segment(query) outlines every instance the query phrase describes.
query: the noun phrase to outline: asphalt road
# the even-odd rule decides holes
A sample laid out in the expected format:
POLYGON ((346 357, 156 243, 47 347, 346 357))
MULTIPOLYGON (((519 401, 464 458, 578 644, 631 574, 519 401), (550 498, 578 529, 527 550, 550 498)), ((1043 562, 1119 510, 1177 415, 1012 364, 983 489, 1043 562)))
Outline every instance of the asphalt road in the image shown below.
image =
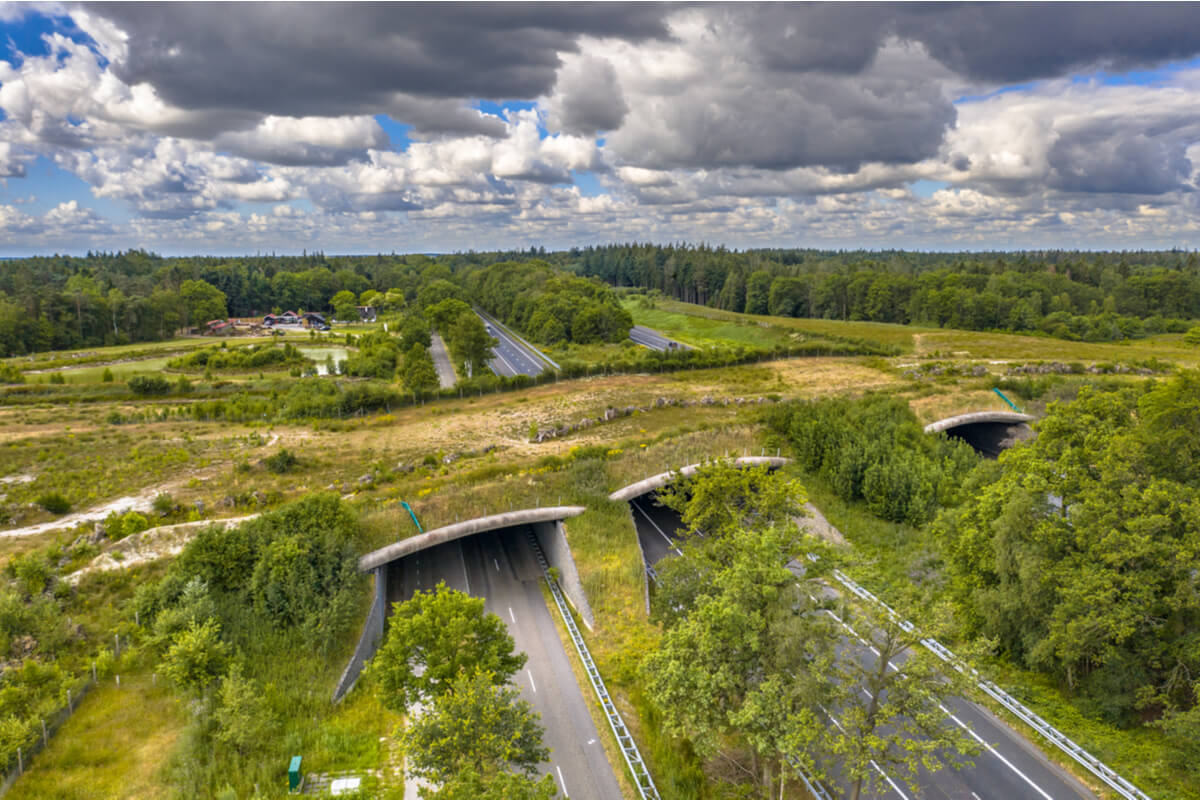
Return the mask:
MULTIPOLYGON (((944 703, 947 712, 947 724, 956 725, 955 718, 975 732, 984 743, 982 752, 973 759, 974 765, 958 770, 947 768, 931 773, 922 769, 919 778, 920 793, 915 795, 898 780, 872 797, 882 800, 915 800, 921 798, 946 800, 1095 800, 1095 795, 1078 781, 1050 761, 1030 741, 1019 735, 981 706, 961 698, 949 698, 944 703)), ((683 526, 677 514, 669 508, 655 506, 652 496, 643 496, 631 502, 638 535, 647 559, 651 564, 678 553, 675 542, 681 537, 683 526)), ((850 651, 865 663, 871 663, 875 656, 868 650, 856 644, 850 651)))
POLYGON ((508 377, 523 374, 533 377, 539 375, 545 368, 545 363, 529 352, 527 348, 501 328, 480 315, 485 324, 489 329, 488 333, 499 341, 493 352, 495 357, 487 362, 489 366, 497 375, 508 377))
POLYGON ((429 350, 438 376, 440 388, 444 389, 453 388, 457 381, 457 376, 451 361, 444 341, 439 334, 433 332, 429 350))
POLYGON ((591 702, 591 687, 587 687, 588 701, 576 680, 538 584, 541 573, 522 527, 466 537, 404 558, 388 567, 388 604, 408 599, 415 590, 431 591, 442 579, 452 588, 486 599, 486 609, 506 622, 517 649, 529 655, 526 666, 512 678, 522 696, 541 716, 545 731, 544 742, 551 750, 551 761, 540 766, 543 774, 552 774, 561 794, 574 800, 613 800, 622 796, 586 702, 591 702))
POLYGON ((694 349, 687 345, 668 338, 653 329, 638 325, 634 325, 630 331, 629 337, 636 343, 657 351, 662 351, 680 349, 694 349))

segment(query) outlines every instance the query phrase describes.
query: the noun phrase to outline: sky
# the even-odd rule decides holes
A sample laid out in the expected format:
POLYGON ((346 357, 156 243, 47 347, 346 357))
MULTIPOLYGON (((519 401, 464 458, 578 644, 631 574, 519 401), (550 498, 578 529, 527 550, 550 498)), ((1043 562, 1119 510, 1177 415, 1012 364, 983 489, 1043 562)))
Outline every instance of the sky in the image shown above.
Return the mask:
POLYGON ((522 4, 0 4, 0 256, 140 248, 163 254, 446 252, 629 242, 703 242, 736 248, 775 247, 952 250, 1199 248, 1200 235, 1200 4, 765 4, 540 3, 522 4))

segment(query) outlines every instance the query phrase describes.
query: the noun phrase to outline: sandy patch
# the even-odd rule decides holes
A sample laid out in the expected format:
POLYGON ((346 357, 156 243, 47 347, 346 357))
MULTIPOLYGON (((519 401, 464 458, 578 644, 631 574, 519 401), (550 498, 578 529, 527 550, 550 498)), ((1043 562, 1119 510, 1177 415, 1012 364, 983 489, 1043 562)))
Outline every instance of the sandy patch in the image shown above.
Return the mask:
POLYGON ((178 554, 199 531, 213 525, 225 527, 237 525, 259 516, 253 514, 241 517, 213 520, 204 520, 157 527, 130 536, 114 544, 84 567, 68 575, 65 579, 68 583, 75 584, 85 575, 94 572, 119 570, 178 554))
POLYGON ((810 502, 804 505, 807 516, 793 518, 793 520, 801 530, 810 533, 835 545, 842 545, 846 543, 842 534, 826 519, 818 508, 810 502))
POLYGON ((151 509, 154 497, 167 487, 152 487, 135 495, 122 497, 83 511, 67 514, 50 521, 24 527, 0 531, 0 537, 20 537, 36 535, 59 529, 74 527, 84 523, 100 521, 115 512, 121 514, 131 511, 147 511, 151 509))

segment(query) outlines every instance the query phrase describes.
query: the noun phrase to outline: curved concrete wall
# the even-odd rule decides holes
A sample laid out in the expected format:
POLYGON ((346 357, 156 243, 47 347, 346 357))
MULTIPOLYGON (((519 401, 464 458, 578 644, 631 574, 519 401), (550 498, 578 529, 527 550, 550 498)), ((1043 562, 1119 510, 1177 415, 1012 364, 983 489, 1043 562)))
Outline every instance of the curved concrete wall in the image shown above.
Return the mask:
MULTIPOLYGON (((664 472, 622 488, 609 495, 610 500, 625 502, 665 486, 682 476, 692 476, 701 465, 694 464, 683 467, 676 471, 664 472)), ((791 459, 779 457, 741 457, 734 460, 736 466, 761 466, 780 467, 791 462, 791 459)))
POLYGON ((547 508, 528 509, 477 518, 435 529, 422 534, 404 539, 362 556, 359 561, 359 571, 367 572, 395 560, 427 548, 468 536, 497 529, 548 522, 554 522, 582 514, 586 509, 580 506, 552 506, 547 508))
POLYGON ((1004 411, 983 411, 962 414, 940 420, 925 426, 924 431, 928 433, 940 432, 964 425, 982 423, 998 423, 1011 424, 1029 423, 1035 420, 1033 416, 1016 412, 1004 411))

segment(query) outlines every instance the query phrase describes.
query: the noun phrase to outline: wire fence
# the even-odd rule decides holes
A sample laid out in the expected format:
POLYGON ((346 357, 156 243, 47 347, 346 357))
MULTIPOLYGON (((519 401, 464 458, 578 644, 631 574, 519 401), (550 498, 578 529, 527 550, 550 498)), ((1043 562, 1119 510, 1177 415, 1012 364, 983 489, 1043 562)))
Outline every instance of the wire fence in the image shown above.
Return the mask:
MULTIPOLYGON (((61 706, 35 720, 27 729, 15 750, 0 767, 0 797, 6 794, 20 777, 30 769, 35 758, 47 747, 54 736, 79 709, 84 700, 95 688, 111 683, 114 687, 131 686, 127 675, 123 685, 121 674, 106 676, 98 672, 97 665, 93 662, 90 672, 65 688, 65 701, 61 706)), ((144 688, 145 675, 134 679, 134 685, 144 688)), ((117 652, 127 643, 122 637, 116 640, 117 652)), ((157 674, 152 674, 148 683, 152 686, 157 685, 157 674)))

